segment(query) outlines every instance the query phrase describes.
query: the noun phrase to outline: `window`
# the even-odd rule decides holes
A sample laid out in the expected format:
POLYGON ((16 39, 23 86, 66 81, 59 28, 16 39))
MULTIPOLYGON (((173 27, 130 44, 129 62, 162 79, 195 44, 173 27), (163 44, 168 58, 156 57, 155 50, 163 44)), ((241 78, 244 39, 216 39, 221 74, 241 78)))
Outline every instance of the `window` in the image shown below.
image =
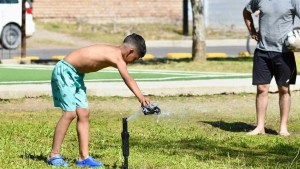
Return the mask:
POLYGON ((7 4, 18 3, 18 0, 0 0, 0 4, 7 4))

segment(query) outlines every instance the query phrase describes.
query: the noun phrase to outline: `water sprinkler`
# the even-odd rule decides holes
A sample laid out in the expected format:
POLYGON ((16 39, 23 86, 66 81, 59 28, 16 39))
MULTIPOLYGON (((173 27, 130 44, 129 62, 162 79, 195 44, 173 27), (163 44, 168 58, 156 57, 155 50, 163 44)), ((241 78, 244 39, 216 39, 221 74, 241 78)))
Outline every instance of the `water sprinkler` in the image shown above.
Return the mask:
POLYGON ((143 111, 144 115, 149 115, 154 114, 158 115, 161 114, 161 110, 160 109, 157 105, 158 104, 150 104, 148 105, 142 106, 142 113, 143 111))
POLYGON ((122 140, 122 150, 124 159, 124 163, 123 164, 122 169, 128 169, 128 165, 129 149, 129 135, 127 122, 127 118, 123 118, 122 125, 123 123, 123 130, 121 134, 122 140))
MULTIPOLYGON (((132 119, 131 115, 129 118, 123 118, 122 121, 122 126, 123 126, 121 135, 122 141, 122 151, 124 159, 124 160, 123 164, 122 169, 128 169, 128 165, 129 149, 129 139, 128 124, 128 120, 132 119)), ((157 105, 158 104, 148 104, 150 105, 142 106, 142 111, 144 115, 148 115, 155 114, 157 115, 161 114, 161 110, 160 109, 157 105)))

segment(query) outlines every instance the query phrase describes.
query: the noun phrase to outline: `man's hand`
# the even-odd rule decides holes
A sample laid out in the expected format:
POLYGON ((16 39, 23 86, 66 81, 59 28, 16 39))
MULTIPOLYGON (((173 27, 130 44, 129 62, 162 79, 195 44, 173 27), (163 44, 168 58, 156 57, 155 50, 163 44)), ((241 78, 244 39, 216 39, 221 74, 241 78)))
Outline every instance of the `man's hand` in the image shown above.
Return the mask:
POLYGON ((255 33, 251 34, 253 33, 250 34, 252 39, 256 40, 257 42, 260 38, 259 33, 257 32, 255 33))

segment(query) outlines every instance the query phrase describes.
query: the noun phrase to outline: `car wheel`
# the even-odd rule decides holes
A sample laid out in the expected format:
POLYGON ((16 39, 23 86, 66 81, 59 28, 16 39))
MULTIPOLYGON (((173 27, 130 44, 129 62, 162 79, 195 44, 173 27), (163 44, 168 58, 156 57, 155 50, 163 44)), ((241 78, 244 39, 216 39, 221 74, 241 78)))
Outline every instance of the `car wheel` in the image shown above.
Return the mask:
POLYGON ((13 49, 17 48, 20 45, 21 41, 21 32, 20 28, 16 25, 12 24, 7 24, 9 25, 5 26, 2 32, 1 37, 2 46, 7 49, 13 49))

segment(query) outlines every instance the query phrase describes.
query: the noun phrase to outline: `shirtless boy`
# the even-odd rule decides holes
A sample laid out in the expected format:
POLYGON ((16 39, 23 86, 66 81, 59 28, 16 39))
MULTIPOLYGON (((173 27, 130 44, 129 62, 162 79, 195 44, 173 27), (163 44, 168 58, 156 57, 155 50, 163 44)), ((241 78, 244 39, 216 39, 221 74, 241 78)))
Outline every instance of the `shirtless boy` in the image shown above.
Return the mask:
POLYGON ((55 107, 59 107, 62 109, 63 113, 56 126, 51 152, 47 161, 49 165, 60 166, 68 166, 68 164, 60 154, 60 149, 67 130, 71 122, 77 117, 77 132, 79 143, 79 158, 76 162, 76 166, 91 167, 100 167, 104 165, 102 163, 89 156, 88 141, 89 143, 89 118, 88 103, 86 93, 86 88, 83 79, 85 73, 95 72, 107 67, 112 67, 117 68, 121 76, 128 87, 135 95, 138 99, 142 106, 150 104, 150 100, 142 94, 142 93, 134 79, 130 76, 127 70, 127 64, 132 63, 145 55, 146 51, 146 47, 144 39, 140 35, 132 34, 125 38, 122 45, 118 46, 106 45, 102 44, 89 46, 73 51, 62 60, 56 64, 52 74, 51 82, 54 104, 55 107))

